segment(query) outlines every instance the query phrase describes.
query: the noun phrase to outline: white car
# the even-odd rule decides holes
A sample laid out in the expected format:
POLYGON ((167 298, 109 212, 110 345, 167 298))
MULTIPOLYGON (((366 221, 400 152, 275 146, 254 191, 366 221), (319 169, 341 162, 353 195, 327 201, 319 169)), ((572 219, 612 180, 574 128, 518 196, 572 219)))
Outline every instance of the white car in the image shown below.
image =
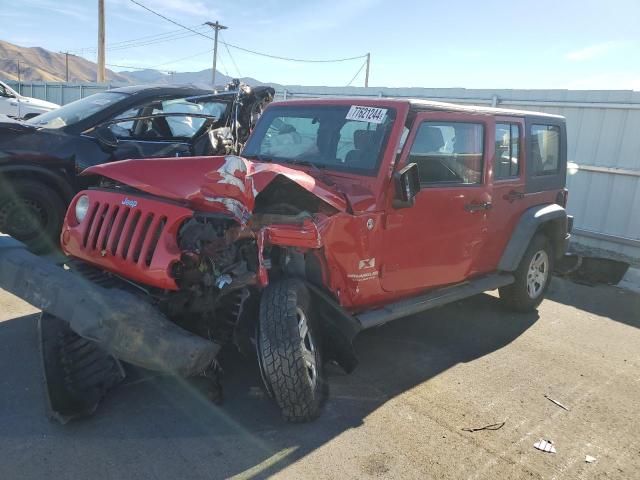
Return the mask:
POLYGON ((51 111, 61 107, 57 104, 42 100, 21 95, 0 80, 0 113, 11 117, 18 118, 27 119, 43 113, 51 111))

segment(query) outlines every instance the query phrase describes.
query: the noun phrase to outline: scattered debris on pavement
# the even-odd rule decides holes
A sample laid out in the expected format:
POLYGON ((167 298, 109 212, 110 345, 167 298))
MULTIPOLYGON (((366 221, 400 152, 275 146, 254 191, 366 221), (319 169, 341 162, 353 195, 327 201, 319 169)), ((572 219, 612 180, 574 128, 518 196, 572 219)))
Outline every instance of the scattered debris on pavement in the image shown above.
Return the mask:
POLYGON ((588 455, 586 455, 585 460, 586 463, 594 463, 596 460, 596 458, 592 456, 588 455))
POLYGON ((552 398, 546 394, 545 393, 544 397, 561 408, 567 411, 570 411, 569 408, 560 402, 552 398))
POLYGON ((556 453, 556 449, 552 441, 546 440, 540 440, 534 444, 534 448, 535 448, 544 452, 549 453, 556 453))
POLYGON ((506 422, 506 420, 501 422, 500 422, 480 427, 467 427, 461 429, 464 431, 473 432, 485 430, 498 430, 504 426, 506 422))

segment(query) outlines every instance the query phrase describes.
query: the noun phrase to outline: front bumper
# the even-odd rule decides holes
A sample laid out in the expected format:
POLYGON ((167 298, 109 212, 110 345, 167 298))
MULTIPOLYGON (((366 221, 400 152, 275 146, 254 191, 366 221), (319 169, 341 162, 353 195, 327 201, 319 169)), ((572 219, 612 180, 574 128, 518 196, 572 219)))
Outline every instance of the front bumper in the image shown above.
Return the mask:
POLYGON ((124 290, 103 288, 70 271, 66 270, 30 253, 24 245, 9 236, 0 235, 0 287, 40 309, 68 322, 71 329, 82 337, 95 342, 112 355, 121 360, 148 369, 172 373, 182 376, 194 376, 203 372, 212 365, 219 350, 219 345, 197 336, 175 325, 145 300, 124 290))

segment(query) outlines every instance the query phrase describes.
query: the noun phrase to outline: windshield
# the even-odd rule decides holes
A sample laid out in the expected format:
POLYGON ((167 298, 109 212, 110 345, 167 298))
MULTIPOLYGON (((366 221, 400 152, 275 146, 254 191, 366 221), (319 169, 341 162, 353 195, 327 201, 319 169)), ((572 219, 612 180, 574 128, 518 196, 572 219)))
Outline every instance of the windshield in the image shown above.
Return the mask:
POLYGON ((284 105, 267 108, 251 136, 242 154, 246 157, 261 160, 297 164, 310 163, 317 167, 351 171, 373 175, 377 170, 380 160, 395 118, 394 109, 352 106, 284 105))
POLYGON ((115 92, 101 92, 73 102, 53 111, 42 114, 26 122, 44 128, 55 129, 60 128, 77 123, 127 97, 127 94, 115 92))

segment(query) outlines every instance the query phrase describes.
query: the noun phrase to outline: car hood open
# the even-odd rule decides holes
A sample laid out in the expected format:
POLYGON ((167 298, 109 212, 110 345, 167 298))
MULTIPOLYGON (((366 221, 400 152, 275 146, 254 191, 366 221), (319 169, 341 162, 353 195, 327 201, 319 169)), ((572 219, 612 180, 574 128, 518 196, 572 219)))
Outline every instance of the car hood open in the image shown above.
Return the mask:
POLYGON ((171 158, 127 160, 90 167, 84 171, 82 175, 99 175, 127 185, 138 190, 175 201, 187 202, 196 210, 226 213, 235 216, 242 224, 247 221, 253 210, 257 195, 279 176, 283 176, 316 196, 339 211, 345 211, 349 208, 346 198, 340 191, 303 171, 273 163, 254 162, 238 156, 218 156, 212 157, 171 158))

